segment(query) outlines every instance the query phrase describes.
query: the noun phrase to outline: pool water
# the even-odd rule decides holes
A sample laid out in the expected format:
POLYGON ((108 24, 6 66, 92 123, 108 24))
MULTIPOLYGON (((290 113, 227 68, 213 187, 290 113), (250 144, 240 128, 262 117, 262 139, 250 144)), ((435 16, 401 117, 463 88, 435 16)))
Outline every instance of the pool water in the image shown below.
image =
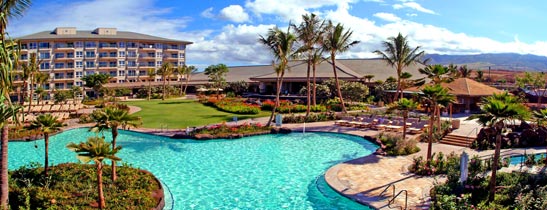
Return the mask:
MULTIPOLYGON (((169 202, 165 209, 367 209, 368 208, 339 195, 330 188, 320 176, 330 167, 340 162, 371 154, 378 146, 357 136, 331 133, 295 133, 283 135, 268 135, 249 137, 233 140, 212 140, 208 141, 180 140, 128 131, 121 131, 117 142, 124 148, 117 154, 124 162, 150 171, 166 185, 173 195, 172 202, 169 202)), ((67 143, 85 141, 87 137, 96 135, 83 128, 70 130, 50 137, 50 163, 77 162, 74 153, 65 148, 67 143)), ((9 142, 9 168, 14 169, 32 162, 43 163, 43 140, 34 142, 9 142)), ((105 133, 108 141, 111 133, 105 133)))
MULTIPOLYGON (((510 164, 513 165, 518 165, 522 163, 525 163, 526 159, 527 158, 523 155, 518 155, 516 156, 511 156, 510 159, 510 164)), ((534 158, 536 162, 541 160, 545 159, 546 153, 539 153, 534 155, 534 158)))

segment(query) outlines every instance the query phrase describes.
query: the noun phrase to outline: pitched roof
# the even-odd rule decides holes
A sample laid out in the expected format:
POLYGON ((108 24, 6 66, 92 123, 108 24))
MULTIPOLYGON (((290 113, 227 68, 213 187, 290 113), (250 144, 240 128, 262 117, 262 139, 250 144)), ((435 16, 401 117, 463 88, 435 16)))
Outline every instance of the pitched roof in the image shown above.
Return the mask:
MULTIPOLYGON (((495 93, 497 94, 505 92, 495 88, 468 78, 457 78, 453 82, 449 83, 442 83, 441 86, 449 89, 449 93, 458 96, 489 96, 495 93)), ((419 92, 422 87, 410 87, 412 88, 405 89, 405 91, 419 92)))
MULTIPOLYGON (((378 58, 374 59, 341 59, 336 61, 343 64, 354 71, 362 76, 369 75, 374 75, 373 81, 381 80, 384 81, 391 76, 396 78, 396 72, 395 68, 386 63, 384 60, 378 58)), ((421 73, 417 69, 425 67, 421 64, 413 64, 404 68, 404 72, 408 72, 414 76, 410 79, 417 79, 423 77, 421 73)))
POLYGON ((22 40, 34 40, 57 39, 116 39, 139 40, 152 41, 175 42, 188 44, 192 44, 192 42, 179 40, 170 39, 154 36, 139 33, 123 31, 119 31, 114 35, 100 35, 92 31, 87 30, 83 31, 78 30, 75 34, 67 34, 59 35, 54 32, 50 31, 44 31, 24 36, 16 38, 22 40))
MULTIPOLYGON (((289 71, 286 71, 284 77, 284 81, 302 81, 303 78, 307 78, 307 65, 306 61, 298 60, 289 62, 289 71)), ((340 79, 349 80, 360 80, 362 77, 362 75, 354 71, 346 66, 341 62, 337 62, 336 65, 337 75, 340 79)), ((316 66, 316 78, 319 80, 333 78, 334 76, 332 68, 332 65, 330 61, 326 61, 321 63, 316 66)), ((258 81, 276 81, 277 75, 273 70, 272 66, 267 66, 268 69, 255 69, 258 71, 269 71, 270 73, 250 78, 251 80, 258 81)))

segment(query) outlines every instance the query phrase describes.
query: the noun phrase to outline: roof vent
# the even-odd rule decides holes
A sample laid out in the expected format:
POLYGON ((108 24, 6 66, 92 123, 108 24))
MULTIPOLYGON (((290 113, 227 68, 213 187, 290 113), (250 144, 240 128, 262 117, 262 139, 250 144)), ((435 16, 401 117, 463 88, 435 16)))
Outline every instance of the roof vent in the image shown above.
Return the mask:
POLYGON ((76 27, 58 27, 54 29, 54 33, 58 35, 75 35, 76 33, 76 27))
POLYGON ((117 33, 117 29, 115 28, 97 28, 92 32, 99 35, 116 35, 117 33))

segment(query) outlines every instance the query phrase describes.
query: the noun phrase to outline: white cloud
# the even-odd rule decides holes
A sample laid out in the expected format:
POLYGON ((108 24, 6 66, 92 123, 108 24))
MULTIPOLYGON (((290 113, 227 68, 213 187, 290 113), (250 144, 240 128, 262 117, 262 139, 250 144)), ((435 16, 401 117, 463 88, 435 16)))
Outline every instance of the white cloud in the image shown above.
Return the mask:
POLYGON ((435 14, 437 13, 429 9, 424 8, 424 7, 417 3, 412 1, 405 1, 407 2, 403 2, 400 4, 395 4, 391 6, 395 9, 409 8, 412 9, 425 13, 431 14, 435 14))
POLYGON ((211 18, 211 19, 215 17, 215 15, 213 13, 213 7, 210 7, 208 8, 203 11, 202 11, 200 15, 203 17, 207 18, 211 18))
POLYGON ((249 16, 240 5, 231 5, 222 9, 219 16, 223 19, 228 20, 239 23, 249 21, 249 16))
POLYGON ((372 16, 374 16, 383 20, 391 22, 396 22, 401 20, 402 19, 397 16, 391 13, 387 13, 379 12, 381 13, 376 13, 372 16))
MULTIPOLYGON (((334 6, 343 7, 347 8, 349 3, 355 2, 357 0, 316 0, 312 1, 308 0, 274 0, 276 1, 268 0, 255 0, 253 1, 246 1, 245 7, 252 11, 255 15, 260 16, 264 14, 269 15, 274 15, 278 17, 282 20, 287 22, 291 20, 293 21, 301 19, 301 15, 308 13, 312 10, 318 10, 323 7, 330 6, 334 6)), ((313 13, 321 13, 315 11, 313 13)))

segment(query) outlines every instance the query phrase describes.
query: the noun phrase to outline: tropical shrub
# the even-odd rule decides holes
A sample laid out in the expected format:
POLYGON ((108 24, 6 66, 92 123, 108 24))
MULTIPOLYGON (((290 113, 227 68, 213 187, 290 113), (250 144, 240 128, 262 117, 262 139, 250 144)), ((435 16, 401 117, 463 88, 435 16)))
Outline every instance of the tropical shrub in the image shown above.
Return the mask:
MULTIPOLYGON (((57 165, 50 168, 50 176, 47 177, 43 176, 43 167, 36 163, 10 172, 10 190, 9 194, 10 206, 13 209, 89 209, 91 206, 96 205, 97 193, 95 184, 97 177, 95 166, 90 164, 84 164, 66 163, 57 165)), ((106 186, 104 189, 105 193, 108 197, 106 200, 107 206, 114 207, 118 209, 151 209, 157 206, 159 200, 163 195, 159 184, 151 173, 127 166, 118 167, 118 179, 114 185, 109 178, 102 179, 106 186)), ((106 165, 103 173, 106 178, 110 176, 110 166, 106 165)))
POLYGON ((324 112, 322 113, 310 113, 307 117, 304 115, 293 115, 295 114, 287 115, 283 116, 283 123, 295 123, 314 122, 329 121, 338 119, 334 112, 324 112))
MULTIPOLYGON (((428 161, 423 159, 420 155, 419 157, 414 157, 413 162, 409 167, 409 171, 418 175, 431 175, 446 174, 452 170, 459 170, 460 161, 460 157, 453 152, 451 153, 445 158, 443 153, 439 152, 437 156, 435 152, 432 156, 431 160, 428 161)), ((448 178, 450 179, 450 175, 448 178)))
POLYGON ((247 135, 252 134, 269 132, 271 128, 263 125, 259 123, 252 124, 248 123, 244 123, 240 125, 229 126, 225 122, 220 124, 214 125, 206 127, 196 129, 190 133, 191 136, 195 136, 199 134, 207 134, 212 136, 215 138, 225 138, 230 137, 234 134, 243 135, 247 135))
POLYGON ((412 154, 420 151, 420 149, 417 145, 417 141, 414 139, 403 139, 402 135, 397 133, 392 133, 380 132, 375 138, 381 142, 381 148, 386 154, 391 156, 406 155, 412 154))
POLYGON ((221 111, 238 114, 257 114, 261 111, 258 105, 248 104, 243 101, 243 99, 235 98, 226 98, 218 99, 215 97, 210 97, 206 99, 204 98, 200 99, 200 102, 204 104, 205 105, 214 107, 221 111))

